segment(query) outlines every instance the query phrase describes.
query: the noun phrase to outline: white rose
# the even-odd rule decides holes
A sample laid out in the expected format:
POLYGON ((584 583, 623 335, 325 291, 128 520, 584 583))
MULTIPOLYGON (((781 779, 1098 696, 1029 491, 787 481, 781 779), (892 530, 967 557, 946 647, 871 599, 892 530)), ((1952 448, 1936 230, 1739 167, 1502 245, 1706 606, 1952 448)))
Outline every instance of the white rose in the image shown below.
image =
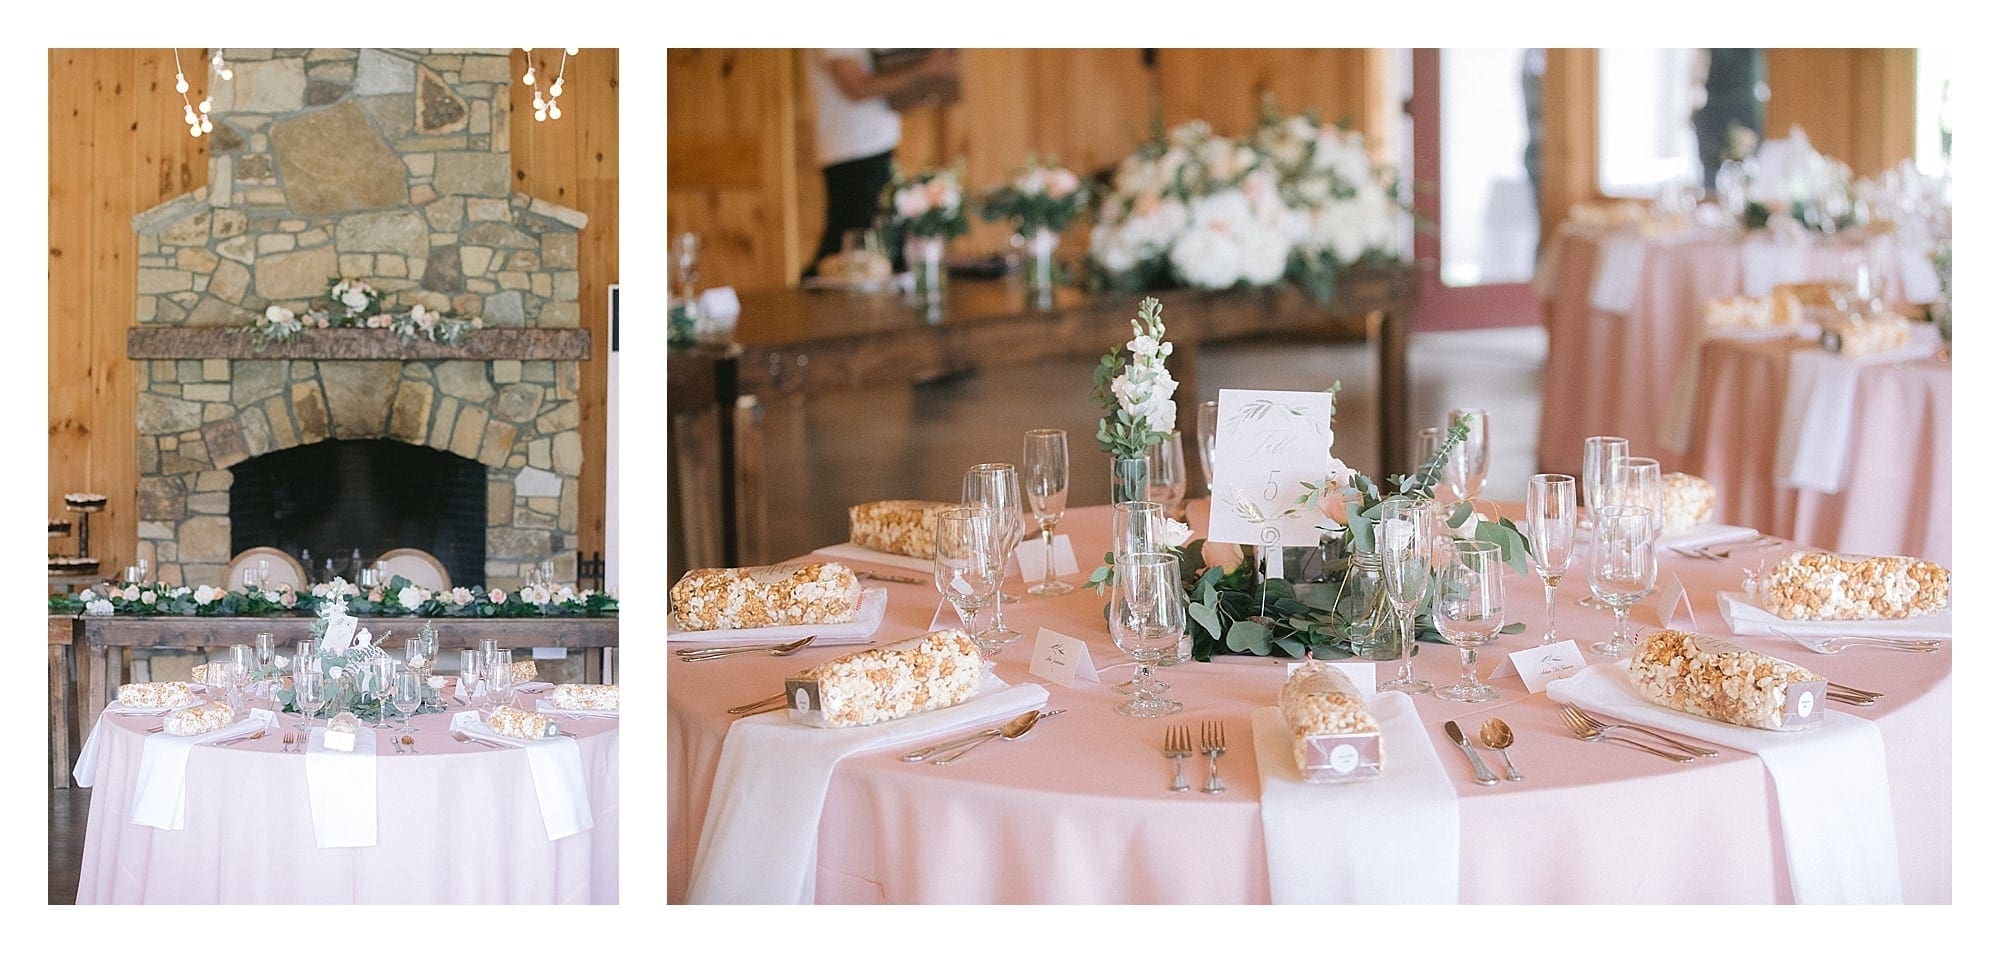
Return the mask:
POLYGON ((549 601, 549 593, 546 588, 539 586, 530 586, 522 589, 522 597, 524 601, 537 606, 546 605, 549 601))
POLYGON ((1188 524, 1168 518, 1162 518, 1161 537, 1167 545, 1175 547, 1182 546, 1193 537, 1192 529, 1188 524))
POLYGON ((267 321, 278 324, 289 324, 295 316, 293 311, 277 305, 273 305, 267 308, 265 315, 267 321))
POLYGON ((918 218, 930 209, 923 189, 916 187, 907 187, 894 193, 893 203, 899 216, 908 219, 918 218))
POLYGON ((143 604, 150 606, 157 602, 157 595, 154 590, 148 589, 141 593, 140 600, 143 604))
POLYGON ((114 615, 114 606, 109 600, 96 600, 86 601, 85 611, 87 615, 96 616, 114 615))
POLYGON ((219 600, 223 595, 222 591, 205 584, 198 587, 194 592, 194 600, 199 605, 207 605, 219 600))
POLYGON ((1077 191, 1080 186, 1080 180, 1075 173, 1067 169, 1058 168, 1046 171, 1045 180, 1046 188, 1051 197, 1059 200, 1066 198, 1077 191))
POLYGON ((122 599, 129 601, 139 598, 140 593, 137 585, 129 585, 119 593, 122 599))
POLYGON ((488 594, 489 600, 494 604, 503 604, 507 599, 507 594, 502 590, 498 588, 492 588, 488 594))
POLYGON ((325 675, 328 679, 337 680, 344 676, 345 670, 344 666, 336 665, 325 668, 325 675))
POLYGON ((357 289, 348 291, 340 296, 340 301, 350 312, 363 310, 368 305, 368 297, 361 291, 357 289))
POLYGON ((403 589, 398 593, 397 600, 401 607, 407 611, 414 611, 429 598, 429 593, 420 587, 410 586, 403 589))

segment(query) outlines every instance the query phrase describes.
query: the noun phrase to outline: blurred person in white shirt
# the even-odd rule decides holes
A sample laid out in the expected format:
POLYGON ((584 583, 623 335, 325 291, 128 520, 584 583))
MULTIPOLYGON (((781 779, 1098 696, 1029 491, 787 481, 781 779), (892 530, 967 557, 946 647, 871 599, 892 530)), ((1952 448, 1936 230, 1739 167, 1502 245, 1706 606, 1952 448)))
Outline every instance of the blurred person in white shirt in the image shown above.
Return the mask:
MULTIPOLYGON (((847 231, 873 227, 881 194, 893 178, 892 155, 901 138, 901 120, 888 98, 926 83, 955 78, 961 65, 956 50, 935 49, 914 68, 877 76, 870 49, 827 49, 817 51, 810 73, 816 108, 816 156, 824 177, 826 197, 826 222, 813 262, 842 251, 842 237, 847 231)), ((893 259, 900 262, 902 249, 886 249, 893 259)))

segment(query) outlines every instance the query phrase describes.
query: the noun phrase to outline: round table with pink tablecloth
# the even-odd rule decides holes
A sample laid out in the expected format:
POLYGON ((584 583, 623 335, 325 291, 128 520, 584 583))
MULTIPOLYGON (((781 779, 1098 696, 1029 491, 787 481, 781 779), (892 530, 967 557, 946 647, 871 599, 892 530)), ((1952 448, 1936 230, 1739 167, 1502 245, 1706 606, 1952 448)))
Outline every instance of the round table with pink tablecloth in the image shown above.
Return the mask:
MULTIPOLYGON (((1002 650, 994 673, 1010 684, 1046 684, 1049 707, 1068 709, 1018 742, 988 745, 957 765, 905 764, 898 750, 872 749, 837 762, 818 825, 813 897, 821 903, 1263 903, 1271 900, 1250 714, 1275 703, 1287 670, 1271 659, 1187 664, 1162 670, 1187 710, 1161 720, 1116 715, 1111 684, 1129 675, 1107 632, 1100 595, 1083 590, 1055 598, 1026 597, 1006 609, 1008 624, 1031 634, 1045 626, 1086 641, 1105 684, 1049 685, 1028 675, 1026 642, 1002 650), (1216 796, 1168 791, 1171 766, 1160 752, 1165 726, 1208 719, 1222 720, 1232 745, 1220 764, 1227 791, 1216 796)), ((1504 676, 1499 700, 1470 706, 1421 695, 1416 709, 1457 791, 1461 901, 1479 903, 1788 902, 1792 897, 1772 789, 1759 758, 1737 750, 1682 766, 1636 750, 1583 743, 1563 729, 1555 703, 1504 676), (1528 781, 1479 787, 1438 727, 1446 718, 1475 725, 1497 714, 1517 733, 1513 757, 1528 781)), ((1909 903, 1951 900, 1950 653, 1815 655, 1765 639, 1756 648, 1806 663, 1825 676, 1888 694, 1872 709, 1843 709, 1875 722, 1885 747, 1903 894, 1909 903)), ((673 902, 685 899, 709 802, 733 792, 712 789, 733 718, 725 709, 767 696, 786 675, 854 649, 809 647, 792 656, 744 655, 708 662, 669 661, 669 891, 673 902)), ((1718 562, 1667 555, 1660 572, 1686 584, 1701 628, 1722 633, 1714 592, 1738 586, 1753 556, 1718 562)), ((939 602, 927 584, 889 583, 888 612, 876 644, 925 632, 939 602)), ((1537 642, 1543 605, 1537 580, 1509 577, 1508 616, 1531 624, 1482 652, 1482 673, 1505 651, 1537 642)), ((1558 611, 1561 635, 1586 643, 1608 633, 1610 616, 1575 606, 1588 584, 1579 570, 1562 580, 1558 611)), ((1087 567, 1109 546, 1108 507, 1073 510, 1061 524, 1087 567)), ((1415 662, 1420 674, 1441 684, 1456 676, 1456 651, 1426 642, 1415 662)), ((1658 623, 1656 610, 1641 605, 1634 622, 1658 623)), ((908 567, 854 565, 908 576, 908 567)), ((1205 765, 1189 764, 1198 786, 1205 765)))

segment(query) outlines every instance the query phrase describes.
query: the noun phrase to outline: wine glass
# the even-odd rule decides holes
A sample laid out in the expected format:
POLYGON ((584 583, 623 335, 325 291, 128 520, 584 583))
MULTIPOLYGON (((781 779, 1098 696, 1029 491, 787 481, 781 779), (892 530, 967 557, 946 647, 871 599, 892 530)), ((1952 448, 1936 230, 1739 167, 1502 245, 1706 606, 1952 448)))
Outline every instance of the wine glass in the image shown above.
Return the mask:
POLYGON ((277 639, 276 634, 269 632, 262 632, 255 635, 255 657, 260 670, 267 670, 271 668, 276 655, 277 639))
POLYGON ((419 673, 405 669, 394 673, 392 685, 392 699, 397 712, 401 715, 402 729, 408 732, 413 732, 419 729, 409 723, 409 719, 422 707, 424 679, 419 673))
MULTIPOLYGON (((1608 498, 1612 482, 1612 473, 1615 463, 1630 455, 1629 439, 1613 436, 1593 436, 1586 439, 1582 475, 1582 495, 1585 512, 1593 521, 1599 507, 1612 505, 1615 501, 1608 498)), ((1607 608, 1594 594, 1579 600, 1579 605, 1595 608, 1607 608)))
POLYGON ((1163 505, 1166 515, 1178 519, 1183 515, 1187 485, 1184 450, 1180 433, 1176 429, 1146 449, 1145 456, 1148 462, 1148 498, 1163 505))
POLYGON ((1024 443, 1025 490, 1045 543, 1045 568, 1042 581, 1028 588, 1027 592, 1032 595, 1054 596, 1073 592, 1075 587, 1056 579, 1054 529, 1065 514, 1068 489, 1069 469, 1066 431, 1059 429, 1036 429, 1026 432, 1024 443))
POLYGON ((483 655, 476 649, 464 649, 459 651, 459 663, 458 682, 463 696, 468 702, 476 695, 481 678, 483 655))
POLYGON ((257 649, 249 645, 239 644, 230 646, 226 669, 230 682, 230 702, 233 710, 240 715, 246 706, 242 701, 258 671, 257 658, 257 649))
POLYGON ((1204 476, 1205 485, 1212 497, 1214 478, 1214 456, 1219 417, 1219 401, 1209 400, 1201 403, 1198 408, 1198 439, 1200 458, 1204 476))
POLYGON ((1664 494, 1662 468, 1657 459, 1628 456, 1614 463, 1611 478, 1611 502, 1618 505, 1641 507, 1650 509, 1654 536, 1658 537, 1664 529, 1664 494))
POLYGON ((485 660, 484 677, 489 703, 494 710, 512 704, 516 680, 511 662, 494 656, 490 656, 485 660))
POLYGON ((1526 526, 1530 552, 1537 573, 1543 583, 1548 624, 1540 644, 1547 645, 1557 642, 1555 608, 1557 587, 1573 558, 1576 523, 1576 480, 1570 476, 1557 474, 1535 474, 1530 481, 1527 503, 1526 526))
POLYGON ((254 591, 263 591, 270 577, 269 559, 260 557, 255 563, 245 568, 244 581, 247 589, 254 591))
POLYGON ((1114 504, 1112 524, 1112 551, 1114 558, 1130 552, 1158 552, 1165 548, 1160 534, 1165 517, 1162 504, 1151 501, 1127 501, 1114 504))
POLYGON ((378 571, 373 565, 360 568, 360 586, 365 590, 371 589, 383 583, 378 571))
POLYGON ((231 673, 229 672, 230 662, 226 660, 211 659, 204 665, 202 681, 211 699, 226 694, 232 683, 231 673))
POLYGON ((1375 531, 1375 546, 1383 561, 1383 586, 1401 627, 1402 660, 1395 677, 1379 686, 1380 689, 1422 694, 1432 690, 1432 684, 1415 676, 1412 663, 1415 637, 1415 615, 1428 590, 1432 575, 1432 537, 1437 521, 1437 506, 1432 500, 1408 497, 1392 497, 1382 502, 1375 531))
POLYGON ((1452 409, 1448 417, 1451 427, 1466 425, 1467 436, 1455 446, 1445 462, 1443 478, 1453 497, 1459 500, 1475 500, 1483 490, 1490 463, 1490 445, 1488 437, 1488 413, 1480 408, 1452 409))
POLYGON ((422 676, 427 676, 435 663, 436 644, 434 635, 426 635, 422 630, 417 634, 406 639, 404 645, 405 660, 408 667, 422 676))
POLYGON ((1478 681, 1476 647, 1495 640, 1504 622, 1504 568, 1497 543, 1458 539, 1452 542, 1437 577, 1432 616, 1444 639, 1460 648, 1461 681, 1437 690, 1437 696, 1449 700, 1472 703, 1488 701, 1498 697, 1498 689, 1478 681))
POLYGON ((1617 630, 1612 640, 1595 642, 1591 646, 1595 654, 1614 659, 1625 657, 1630 646, 1626 633, 1626 621, 1631 606, 1652 593, 1657 574, 1656 541, 1651 512, 1643 507, 1607 506, 1600 510, 1590 556, 1590 584, 1597 597, 1613 609, 1617 630))
POLYGON ((998 520, 991 508, 984 506, 955 506, 940 511, 935 524, 933 579, 938 592, 950 603, 985 657, 993 657, 1005 641, 990 638, 988 631, 973 631, 973 624, 980 610, 991 602, 996 603, 1002 570, 995 540, 998 520))
POLYGON ((1152 677, 1152 666, 1175 657, 1186 628, 1186 609, 1180 584, 1179 558, 1169 553, 1130 552, 1116 559, 1108 626, 1116 646, 1138 664, 1136 679, 1140 687, 1113 710, 1128 716, 1144 718, 1168 715, 1183 709, 1182 703, 1164 697, 1168 687, 1157 683, 1152 677))
POLYGON ((1026 531, 1021 488, 1017 470, 1010 464, 989 463, 968 468, 964 476, 962 502, 968 504, 984 504, 992 509, 996 517, 994 541, 1000 552, 999 567, 1003 581, 994 599, 995 617, 986 637, 997 645, 1009 643, 1021 638, 1023 633, 1008 627, 1004 621, 1002 604, 1013 599, 1004 592, 1004 572, 1026 531))
POLYGON ((309 741, 312 720, 316 719, 326 701, 326 682, 323 674, 309 669, 302 669, 294 675, 294 701, 304 717, 299 726, 300 731, 309 741))
POLYGON ((378 704, 378 721, 374 727, 379 730, 388 727, 386 720, 389 700, 393 692, 393 682, 398 666, 394 659, 386 655, 381 655, 369 660, 367 671, 369 677, 370 695, 378 704))

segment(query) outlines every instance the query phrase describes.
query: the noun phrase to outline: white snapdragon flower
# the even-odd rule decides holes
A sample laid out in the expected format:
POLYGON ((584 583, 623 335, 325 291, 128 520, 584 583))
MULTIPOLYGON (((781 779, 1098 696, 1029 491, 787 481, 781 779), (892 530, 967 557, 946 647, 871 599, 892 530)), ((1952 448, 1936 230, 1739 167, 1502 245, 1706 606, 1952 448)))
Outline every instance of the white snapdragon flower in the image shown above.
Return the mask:
POLYGON ((1179 547, 1188 542, 1193 536, 1193 531, 1188 524, 1168 518, 1162 518, 1161 537, 1168 546, 1179 547))

